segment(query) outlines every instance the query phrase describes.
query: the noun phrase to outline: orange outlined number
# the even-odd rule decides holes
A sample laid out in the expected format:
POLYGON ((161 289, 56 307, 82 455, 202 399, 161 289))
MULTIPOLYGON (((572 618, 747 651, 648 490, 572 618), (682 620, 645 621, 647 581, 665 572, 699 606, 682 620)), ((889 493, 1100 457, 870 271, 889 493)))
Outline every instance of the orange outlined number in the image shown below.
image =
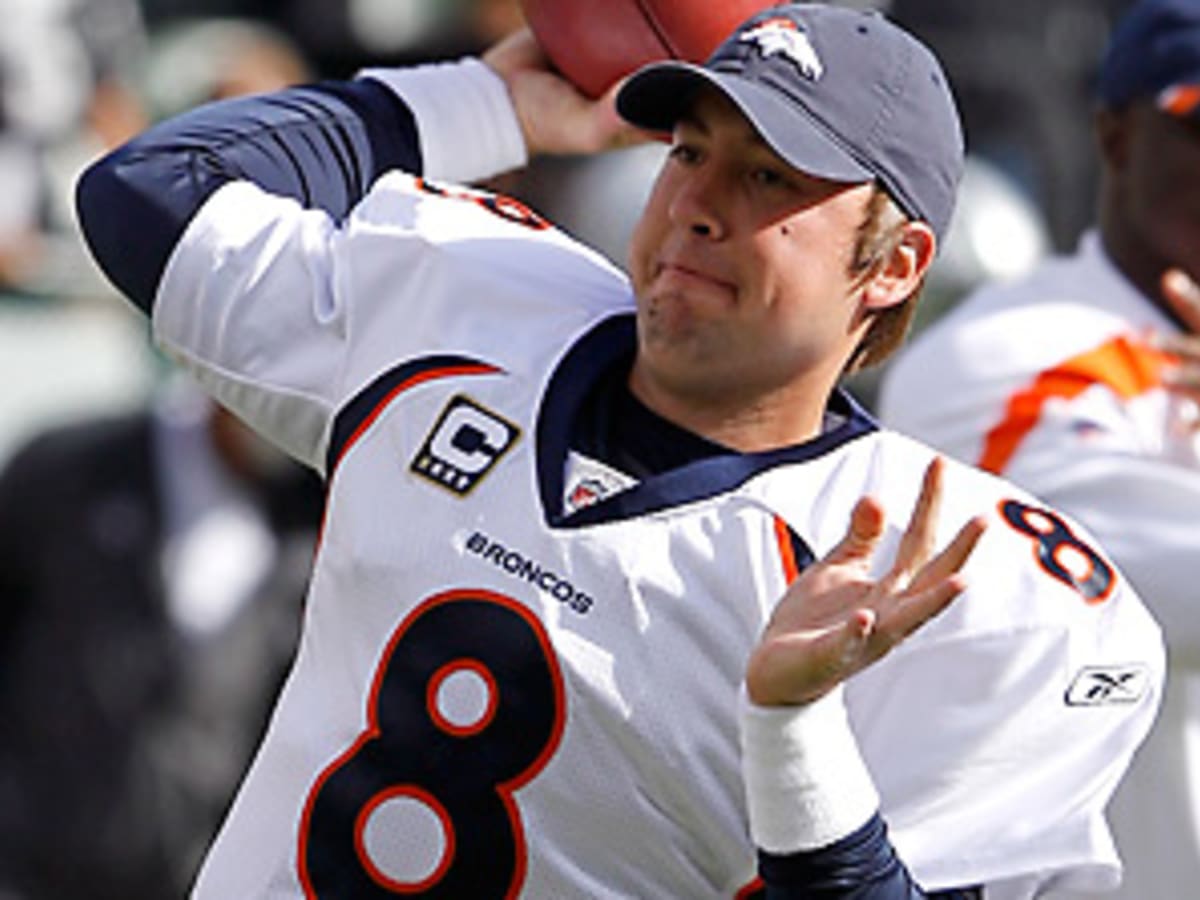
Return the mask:
POLYGON ((299 876, 309 898, 513 898, 519 893, 526 872, 526 850, 520 812, 512 794, 543 770, 559 743, 566 713, 562 677, 544 627, 527 609, 510 599, 487 591, 456 591, 437 595, 417 607, 396 630, 377 670, 368 704, 368 728, 319 778, 310 792, 302 824, 298 858, 299 876))
POLYGON ((1076 536, 1064 520, 1052 511, 1010 500, 1000 503, 1000 512, 1010 526, 1033 539, 1036 559, 1041 567, 1049 574, 1081 594, 1088 604, 1098 604, 1108 599, 1116 582, 1116 576, 1112 568, 1093 548, 1076 536))

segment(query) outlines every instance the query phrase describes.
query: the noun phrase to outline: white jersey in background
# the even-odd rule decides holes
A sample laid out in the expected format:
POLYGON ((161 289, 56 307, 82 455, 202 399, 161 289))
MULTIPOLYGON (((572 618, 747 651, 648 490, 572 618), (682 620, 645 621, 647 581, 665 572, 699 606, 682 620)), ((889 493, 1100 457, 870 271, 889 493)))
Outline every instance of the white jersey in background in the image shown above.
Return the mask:
POLYGON ((1097 234, 1088 233, 1073 257, 1052 259, 1020 281, 986 286, 920 334, 887 370, 879 399, 883 422, 964 461, 1001 474, 1084 523, 1130 578, 1164 627, 1172 663, 1161 717, 1118 793, 1111 814, 1126 870, 1124 888, 1109 897, 1127 900, 1181 900, 1200 886, 1200 743, 1193 732, 1200 724, 1200 588, 1194 578, 1200 554, 1200 436, 1194 404, 1168 394, 1161 380, 1168 361, 1149 338, 1152 333, 1175 333, 1180 329, 1118 272, 1105 254, 1097 234))

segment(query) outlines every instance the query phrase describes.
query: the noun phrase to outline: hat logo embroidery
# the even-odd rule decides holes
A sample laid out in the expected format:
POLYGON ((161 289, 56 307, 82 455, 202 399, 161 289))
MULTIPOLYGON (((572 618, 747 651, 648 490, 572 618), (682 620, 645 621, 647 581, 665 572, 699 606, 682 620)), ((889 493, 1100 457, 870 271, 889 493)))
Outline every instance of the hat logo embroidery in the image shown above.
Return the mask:
POLYGON ((784 18, 772 18, 764 21, 742 33, 740 41, 756 44, 761 55, 765 58, 780 54, 794 63, 804 77, 816 82, 822 75, 825 68, 806 33, 797 26, 795 22, 784 18))

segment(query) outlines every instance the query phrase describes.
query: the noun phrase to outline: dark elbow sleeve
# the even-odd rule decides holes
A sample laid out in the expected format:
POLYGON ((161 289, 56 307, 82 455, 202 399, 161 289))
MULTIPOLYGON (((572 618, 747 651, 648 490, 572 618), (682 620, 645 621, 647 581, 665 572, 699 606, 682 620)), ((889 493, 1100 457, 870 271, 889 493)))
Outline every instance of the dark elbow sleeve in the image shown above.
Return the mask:
POLYGON ((980 900, 983 891, 977 887, 926 893, 912 878, 907 868, 897 855, 888 837, 886 825, 877 813, 862 828, 829 846, 786 856, 776 856, 759 851, 759 868, 766 889, 759 895, 767 900, 917 900, 980 900))
POLYGON ((105 275, 140 308, 150 313, 161 277, 174 248, 197 211, 216 190, 234 180, 247 180, 279 196, 290 197, 306 207, 321 208, 337 219, 344 217, 381 173, 398 167, 419 174, 421 162, 416 124, 409 109, 384 86, 365 80, 313 85, 257 97, 241 98, 210 104, 163 123, 91 165, 77 181, 75 201, 84 240, 105 275))
POLYGON ((118 151, 93 164, 83 172, 76 185, 76 208, 85 243, 102 271, 121 292, 146 313, 150 313, 158 284, 171 252, 188 220, 167 215, 151 189, 137 187, 126 179, 125 153, 118 151))

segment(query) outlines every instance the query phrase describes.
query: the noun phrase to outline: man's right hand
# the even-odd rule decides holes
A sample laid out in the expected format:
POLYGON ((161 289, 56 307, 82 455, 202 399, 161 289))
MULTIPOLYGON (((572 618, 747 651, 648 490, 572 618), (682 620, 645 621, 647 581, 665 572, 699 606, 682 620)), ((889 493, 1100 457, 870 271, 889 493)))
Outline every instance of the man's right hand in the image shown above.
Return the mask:
POLYGON ((600 98, 592 100, 553 69, 530 29, 525 28, 507 36, 485 52, 482 61, 496 71, 505 82, 518 116, 530 156, 541 154, 589 154, 645 142, 649 136, 622 120, 616 113, 614 99, 620 83, 615 84, 600 98))
POLYGON ((1157 341, 1159 347, 1177 358, 1178 363, 1166 373, 1164 381, 1169 390, 1200 405, 1200 285, 1181 269, 1171 268, 1163 276, 1160 284, 1163 297, 1169 307, 1188 330, 1188 334, 1161 336, 1157 341))
POLYGON ((882 508, 872 498, 863 498, 853 509, 846 537, 822 559, 807 567, 784 593, 747 664, 746 687, 750 701, 760 706, 802 705, 818 699, 851 676, 882 658, 898 643, 943 611, 963 590, 966 582, 960 572, 984 532, 986 521, 981 515, 967 520, 947 546, 935 553, 934 539, 939 519, 944 461, 939 456, 928 466, 918 500, 888 572, 877 578, 870 574, 885 528, 882 508))

